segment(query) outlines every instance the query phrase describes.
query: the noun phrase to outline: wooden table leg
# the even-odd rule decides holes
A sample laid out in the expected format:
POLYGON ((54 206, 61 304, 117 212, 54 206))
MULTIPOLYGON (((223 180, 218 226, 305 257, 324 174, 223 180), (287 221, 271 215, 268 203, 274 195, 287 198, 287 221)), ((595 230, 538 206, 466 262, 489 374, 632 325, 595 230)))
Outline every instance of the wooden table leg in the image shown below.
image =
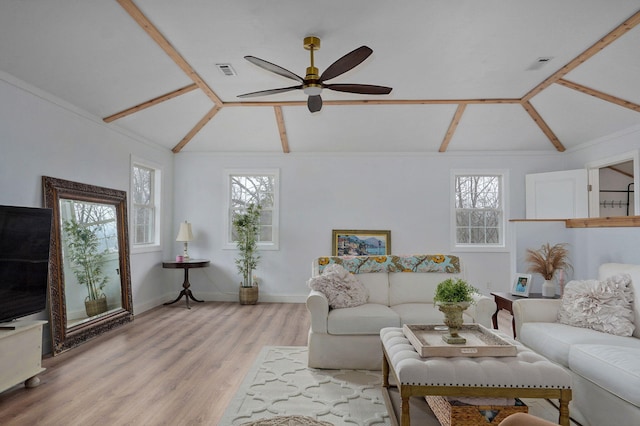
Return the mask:
POLYGON ((572 391, 569 389, 563 389, 560 396, 559 401, 559 424, 563 426, 570 426, 569 407, 568 409, 569 402, 572 398, 572 391))
POLYGON ((388 388, 389 386, 389 362, 388 362, 386 353, 383 348, 382 370, 383 387, 388 388))
POLYGON ((408 396, 401 396, 401 426, 410 426, 410 397, 408 396))

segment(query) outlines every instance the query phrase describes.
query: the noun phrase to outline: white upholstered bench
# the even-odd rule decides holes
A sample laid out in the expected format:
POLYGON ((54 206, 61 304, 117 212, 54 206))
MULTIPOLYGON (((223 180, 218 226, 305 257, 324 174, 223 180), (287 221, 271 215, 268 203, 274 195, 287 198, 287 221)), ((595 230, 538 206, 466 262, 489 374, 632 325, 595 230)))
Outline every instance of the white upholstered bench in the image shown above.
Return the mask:
MULTIPOLYGON (((517 348, 517 355, 509 357, 439 357, 421 358, 400 328, 390 327, 380 331, 383 349, 383 387, 389 389, 389 373, 392 373, 401 398, 401 426, 410 426, 409 397, 416 396, 503 397, 512 398, 522 397, 533 398, 555 398, 559 400, 559 425, 569 426, 569 411, 568 404, 572 397, 570 376, 565 370, 517 342, 513 341, 517 348)), ((389 414, 394 414, 391 406, 389 414)))

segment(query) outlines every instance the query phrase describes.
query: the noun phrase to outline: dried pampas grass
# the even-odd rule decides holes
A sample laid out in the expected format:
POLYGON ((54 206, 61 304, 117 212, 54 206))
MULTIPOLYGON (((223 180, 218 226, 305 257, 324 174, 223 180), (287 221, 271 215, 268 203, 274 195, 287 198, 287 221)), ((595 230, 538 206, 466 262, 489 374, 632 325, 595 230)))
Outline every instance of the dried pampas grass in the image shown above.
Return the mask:
POLYGON ((547 243, 537 250, 527 249, 525 261, 529 264, 528 272, 536 273, 542 275, 545 280, 551 280, 554 274, 557 269, 572 269, 572 265, 568 262, 568 254, 569 254, 566 243, 560 243, 553 246, 547 243))

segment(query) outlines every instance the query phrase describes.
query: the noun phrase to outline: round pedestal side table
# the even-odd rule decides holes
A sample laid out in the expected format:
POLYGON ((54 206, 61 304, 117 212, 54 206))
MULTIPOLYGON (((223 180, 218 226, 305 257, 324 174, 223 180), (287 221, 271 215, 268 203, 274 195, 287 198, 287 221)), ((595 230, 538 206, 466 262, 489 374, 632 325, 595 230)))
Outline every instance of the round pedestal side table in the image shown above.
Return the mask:
POLYGON ((201 268, 210 266, 210 261, 205 259, 189 259, 191 260, 177 261, 162 261, 162 268, 175 269, 184 269, 184 277, 183 288, 176 299, 170 302, 164 303, 164 305, 170 305, 179 301, 184 295, 187 308, 190 309, 189 299, 198 302, 204 302, 203 300, 199 300, 195 298, 190 289, 189 276, 189 270, 193 268, 201 268))

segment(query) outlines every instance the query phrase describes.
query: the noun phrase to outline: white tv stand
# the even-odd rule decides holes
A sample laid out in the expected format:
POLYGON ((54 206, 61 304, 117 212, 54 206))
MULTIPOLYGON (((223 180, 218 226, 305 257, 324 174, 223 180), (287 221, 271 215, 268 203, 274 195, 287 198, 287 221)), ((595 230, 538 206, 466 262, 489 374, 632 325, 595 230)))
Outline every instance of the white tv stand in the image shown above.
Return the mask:
POLYGON ((26 388, 39 386, 40 380, 37 375, 45 370, 41 365, 42 355, 42 328, 47 321, 40 320, 28 321, 16 321, 10 324, 16 329, 0 329, 0 393, 24 381, 26 388))

